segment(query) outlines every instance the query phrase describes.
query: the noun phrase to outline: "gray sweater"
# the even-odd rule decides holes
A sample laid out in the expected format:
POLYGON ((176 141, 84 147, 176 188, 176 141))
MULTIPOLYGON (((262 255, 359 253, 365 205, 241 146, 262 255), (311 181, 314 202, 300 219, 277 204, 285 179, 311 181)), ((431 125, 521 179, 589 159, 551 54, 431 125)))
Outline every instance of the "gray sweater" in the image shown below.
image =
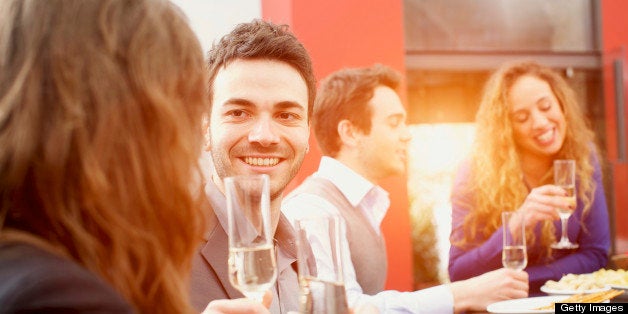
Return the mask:
POLYGON ((351 254, 351 258, 356 274, 356 278, 364 293, 370 295, 374 295, 383 290, 387 273, 387 261, 385 243, 383 237, 377 234, 359 208, 353 207, 338 188, 330 181, 322 178, 308 177, 304 182, 289 194, 307 193, 319 196, 327 200, 336 207, 341 214, 346 224, 347 238, 351 254))

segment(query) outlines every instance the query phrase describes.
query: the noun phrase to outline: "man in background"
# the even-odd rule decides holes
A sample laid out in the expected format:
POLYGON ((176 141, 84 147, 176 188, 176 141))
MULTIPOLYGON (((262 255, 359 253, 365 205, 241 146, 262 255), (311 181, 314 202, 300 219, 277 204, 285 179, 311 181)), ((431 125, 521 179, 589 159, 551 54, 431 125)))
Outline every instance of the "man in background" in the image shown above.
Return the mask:
MULTIPOLYGON (((322 81, 318 91, 312 119, 315 135, 323 155, 318 170, 285 198, 282 207, 283 213, 293 221, 300 218, 330 215, 339 215, 346 225, 346 235, 343 239, 346 254, 343 258, 343 273, 349 306, 354 307, 363 304, 374 304, 383 313, 447 313, 474 310, 485 311, 487 305, 495 301, 528 296, 527 273, 502 269, 471 279, 412 292, 384 291, 387 264, 385 244, 381 230, 381 223, 390 204, 388 193, 376 184, 387 177, 403 174, 406 170, 407 146, 411 138, 406 122, 406 112, 396 91, 401 76, 390 68, 380 65, 366 68, 344 69, 332 74, 322 81)), ((312 243, 318 265, 329 265, 326 255, 312 243)))

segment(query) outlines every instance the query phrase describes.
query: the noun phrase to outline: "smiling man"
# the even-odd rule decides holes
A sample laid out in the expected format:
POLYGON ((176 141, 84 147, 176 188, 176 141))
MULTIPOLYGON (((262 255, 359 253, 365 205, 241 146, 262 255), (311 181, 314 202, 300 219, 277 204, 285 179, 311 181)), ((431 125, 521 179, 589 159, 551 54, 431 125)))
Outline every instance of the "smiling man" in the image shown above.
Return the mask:
POLYGON ((205 186, 205 193, 211 207, 208 230, 193 263, 191 282, 192 304, 201 311, 211 300, 244 297, 230 284, 227 264, 228 254, 227 220, 223 181, 226 177, 245 174, 269 174, 271 185, 271 212, 275 246, 277 254, 278 280, 271 290, 273 298, 270 308, 271 313, 284 313, 298 310, 298 282, 296 270, 296 250, 292 226, 280 212, 283 190, 297 172, 307 151, 309 132, 309 118, 316 90, 316 84, 309 55, 303 46, 286 27, 258 20, 248 23, 240 24, 230 33, 226 35, 209 51, 208 58, 210 111, 209 115, 208 148, 211 154, 213 166, 205 186))

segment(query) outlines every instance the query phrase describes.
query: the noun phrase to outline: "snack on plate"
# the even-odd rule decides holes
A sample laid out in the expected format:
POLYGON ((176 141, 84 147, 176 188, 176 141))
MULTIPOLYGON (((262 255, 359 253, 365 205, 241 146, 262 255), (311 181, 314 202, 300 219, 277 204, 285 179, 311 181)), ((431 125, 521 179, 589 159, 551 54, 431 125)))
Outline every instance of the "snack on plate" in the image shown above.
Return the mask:
POLYGON ((578 275, 572 274, 567 274, 562 277, 559 281, 550 280, 545 283, 545 287, 554 290, 560 290, 583 291, 604 288, 606 284, 598 283, 596 279, 590 274, 582 274, 578 275))
POLYGON ((623 269, 615 270, 600 269, 592 274, 597 280, 604 283, 608 285, 615 285, 628 286, 628 271, 623 269))
POLYGON ((565 275, 558 281, 550 280, 545 283, 545 287, 554 290, 563 290, 584 291, 604 288, 607 285, 628 285, 628 271, 622 269, 616 270, 600 269, 592 273, 575 275, 576 274, 569 274, 565 275))

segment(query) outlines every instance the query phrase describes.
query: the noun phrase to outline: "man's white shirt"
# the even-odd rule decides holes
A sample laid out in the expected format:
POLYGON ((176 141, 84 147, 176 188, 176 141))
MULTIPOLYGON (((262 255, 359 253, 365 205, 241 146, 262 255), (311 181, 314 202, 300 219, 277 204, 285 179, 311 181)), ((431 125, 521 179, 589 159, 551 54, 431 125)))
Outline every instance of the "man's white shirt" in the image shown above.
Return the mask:
MULTIPOLYGON (((391 290, 387 290, 371 296, 364 294, 356 278, 355 270, 352 264, 350 250, 345 230, 343 226, 344 235, 340 237, 344 254, 342 257, 344 282, 349 306, 353 308, 362 304, 371 304, 377 306, 381 313, 453 313, 453 296, 448 286, 444 285, 411 292, 403 292, 391 290)), ((323 156, 317 172, 313 176, 329 180, 336 186, 352 205, 359 208, 376 232, 381 235, 380 226, 390 204, 388 193, 383 189, 367 180, 340 162, 332 158, 323 156)), ((282 211, 293 224, 298 219, 311 217, 335 215, 340 217, 344 225, 344 221, 338 209, 324 198, 308 193, 301 193, 297 195, 290 195, 282 201, 282 211)), ((331 261, 328 254, 316 254, 325 250, 321 247, 317 247, 316 243, 311 243, 316 258, 318 273, 331 272, 331 261)), ((325 241, 313 241, 319 243, 325 243, 325 241)))

